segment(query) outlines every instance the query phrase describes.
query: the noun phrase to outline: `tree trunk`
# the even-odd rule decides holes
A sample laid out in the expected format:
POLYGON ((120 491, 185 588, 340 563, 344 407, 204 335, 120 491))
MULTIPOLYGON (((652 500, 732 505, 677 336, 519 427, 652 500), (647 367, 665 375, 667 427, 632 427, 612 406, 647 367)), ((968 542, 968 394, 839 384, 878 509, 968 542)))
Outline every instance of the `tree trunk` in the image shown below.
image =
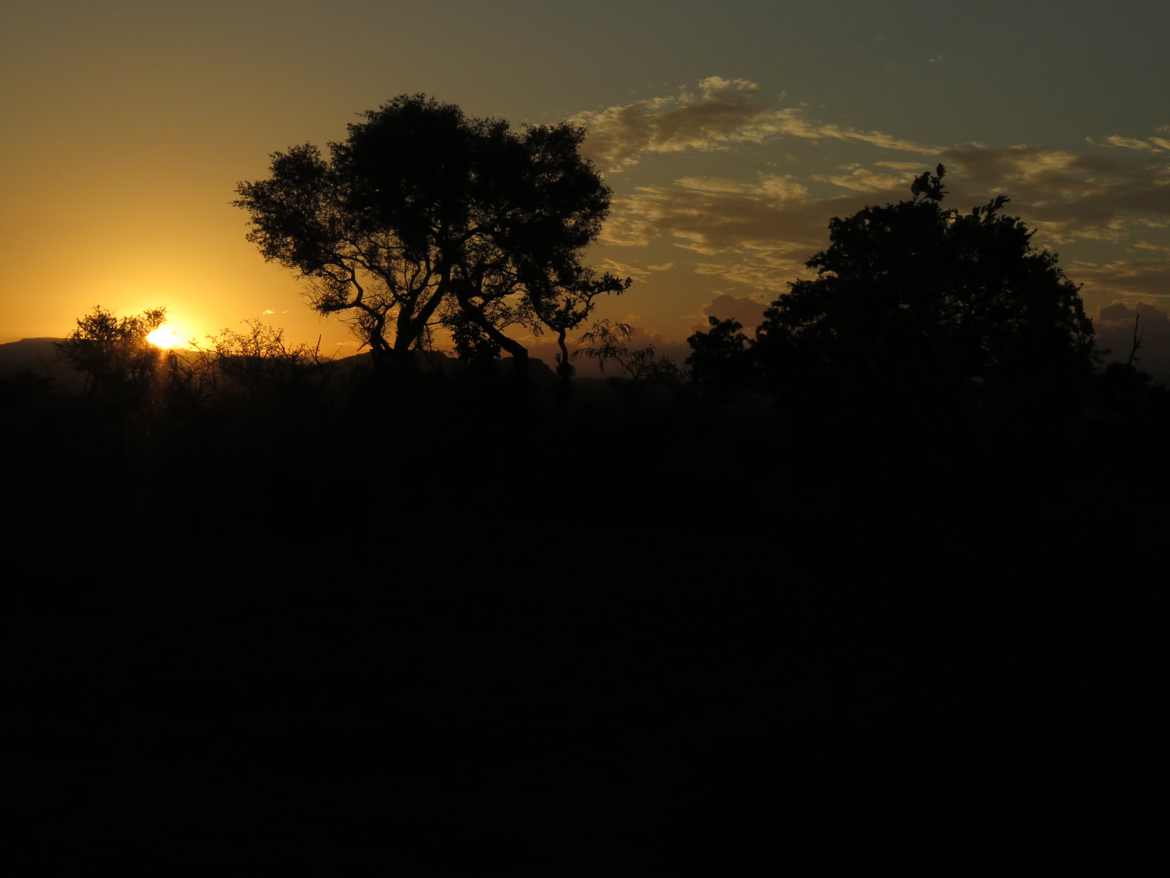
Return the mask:
POLYGON ((515 377, 519 383, 527 383, 529 376, 529 352, 523 345, 505 335, 501 332, 484 317, 481 311, 470 304, 466 297, 460 295, 458 299, 461 309, 465 315, 477 325, 496 343, 512 357, 515 377))
POLYGON ((382 343, 376 343, 372 339, 370 345, 371 357, 375 371, 378 375, 384 375, 393 370, 393 354, 388 345, 386 345, 384 341, 378 340, 382 343))
POLYGON ((569 353, 566 341, 566 330, 562 328, 558 330, 558 337, 557 341, 560 352, 560 360, 557 367, 557 373, 563 384, 567 385, 571 380, 574 373, 574 369, 570 361, 569 353))

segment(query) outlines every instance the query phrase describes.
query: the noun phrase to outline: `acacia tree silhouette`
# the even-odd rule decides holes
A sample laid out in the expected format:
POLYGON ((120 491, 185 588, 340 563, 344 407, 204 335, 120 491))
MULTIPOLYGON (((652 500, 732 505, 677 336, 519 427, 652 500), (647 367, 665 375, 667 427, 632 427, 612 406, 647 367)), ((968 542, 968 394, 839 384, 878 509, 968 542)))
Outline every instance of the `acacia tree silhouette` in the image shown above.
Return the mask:
POLYGON ((138 403, 150 387, 160 358, 159 351, 147 341, 147 336, 165 322, 166 308, 149 309, 140 314, 120 318, 99 306, 77 319, 76 329, 58 347, 72 365, 87 376, 89 392, 112 402, 138 403))
POLYGON ((312 282, 311 303, 321 313, 347 313, 380 364, 426 344, 430 328, 446 315, 448 324, 468 323, 513 358, 519 374, 526 374, 528 350, 504 331, 515 324, 536 332, 579 324, 588 308, 563 306, 566 301, 590 302, 599 293, 621 293, 630 283, 609 274, 597 276, 580 265, 581 250, 597 237, 609 207, 610 191, 578 150, 585 132, 566 124, 531 127, 517 133, 503 120, 467 118, 459 107, 419 95, 403 95, 364 115, 364 121, 349 125, 346 141, 328 145, 328 159, 309 143, 273 155, 269 179, 239 183, 235 203, 251 215, 250 239, 266 258, 295 269, 312 282))
POLYGON ((210 372, 214 380, 222 376, 251 399, 259 399, 276 391, 287 392, 295 389, 302 383, 310 369, 321 365, 320 338, 315 346, 288 343, 284 337, 284 330, 255 319, 245 321, 246 331, 240 332, 225 328, 219 334, 208 336, 208 348, 201 351, 204 355, 206 371, 210 372))
POLYGON ((1078 286, 1065 276, 1054 253, 1031 247, 1033 232, 1021 219, 1002 213, 1009 199, 1002 195, 965 213, 942 207, 944 166, 914 180, 911 200, 864 209, 849 218, 834 218, 830 224, 830 245, 806 263, 818 272, 815 279, 796 281, 768 307, 752 348, 756 361, 776 383, 804 382, 823 390, 825 383, 864 394, 888 390, 923 397, 972 384, 1003 387, 1025 379, 1053 380, 1090 373, 1095 365, 1093 324, 1085 314, 1078 286))
MULTIPOLYGON (((573 356, 568 349, 567 334, 582 325, 593 312, 598 295, 623 292, 632 282, 629 277, 615 284, 613 276, 604 275, 599 277, 589 269, 578 269, 577 279, 561 283, 547 290, 537 301, 536 306, 541 324, 555 331, 559 351, 557 358, 557 372, 563 382, 568 382, 575 372, 571 361, 573 356)), ((590 334, 585 333, 585 340, 589 342, 590 334)))

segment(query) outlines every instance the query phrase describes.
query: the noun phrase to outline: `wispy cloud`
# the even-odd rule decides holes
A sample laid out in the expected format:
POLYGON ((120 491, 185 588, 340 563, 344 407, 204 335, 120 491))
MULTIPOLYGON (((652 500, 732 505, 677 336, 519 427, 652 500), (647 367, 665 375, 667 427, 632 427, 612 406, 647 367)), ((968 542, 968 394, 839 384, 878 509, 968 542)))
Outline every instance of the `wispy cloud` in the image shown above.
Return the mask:
POLYGON ((683 178, 667 186, 637 187, 632 193, 615 199, 614 212, 602 235, 606 243, 629 247, 646 247, 656 242, 665 243, 698 259, 690 266, 694 273, 769 292, 780 292, 803 271, 804 263, 822 240, 829 217, 835 214, 851 212, 863 205, 859 198, 810 200, 804 187, 779 177, 767 185, 716 178, 683 178))
POLYGON ((1069 275, 1092 286, 1099 297, 1108 297, 1152 300, 1170 300, 1170 263, 1161 260, 1154 262, 1137 262, 1121 259, 1096 262, 1074 259, 1068 267, 1069 275))
POLYGON ((673 262, 658 264, 639 265, 610 258, 603 258, 600 263, 601 270, 610 272, 621 277, 629 277, 638 282, 646 281, 652 274, 670 270, 674 266, 673 262))
POLYGON ((820 203, 797 198, 777 198, 758 186, 731 182, 683 178, 670 185, 637 187, 629 194, 615 197, 613 212, 602 233, 604 242, 621 246, 645 246, 657 239, 672 239, 684 249, 710 254, 745 240, 765 242, 786 241, 803 245, 810 244, 820 237, 827 216, 823 209, 811 207, 820 203))
MULTIPOLYGON (((1127 149, 1147 152, 1160 153, 1170 152, 1170 139, 1159 136, 1150 136, 1146 138, 1127 137, 1122 135, 1114 134, 1105 138, 1103 143, 1110 146, 1127 149)), ((1165 127, 1157 129, 1165 132, 1165 127)), ((1089 143, 1095 143, 1090 138, 1089 143)))
POLYGON ((790 176, 762 175, 755 181, 746 181, 717 177, 683 177, 676 181, 677 186, 691 191, 716 195, 733 195, 778 202, 806 200, 808 188, 790 176))
POLYGON ((875 130, 864 130, 810 120, 801 107, 777 107, 762 95, 759 84, 749 80, 709 76, 673 95, 650 98, 635 102, 577 114, 569 120, 588 129, 585 151, 607 171, 615 173, 638 164, 645 154, 722 150, 736 144, 759 143, 785 137, 814 141, 831 140, 862 143, 884 149, 928 155, 936 153, 938 149, 875 130))
POLYGON ((1077 240, 1116 241, 1134 227, 1160 227, 1170 220, 1170 164, 1142 155, 1096 151, 1081 153, 1027 146, 994 148, 977 145, 950 147, 940 158, 953 173, 955 199, 976 200, 1001 192, 1011 196, 1014 209, 1036 225, 1052 243, 1065 243, 1077 240))
MULTIPOLYGON (((907 199, 912 179, 940 161, 947 169, 948 206, 964 209, 1006 193, 1012 200, 1009 210, 1037 230, 1036 245, 1063 250, 1061 263, 1075 281, 1084 283, 1086 301, 1097 307, 1115 298, 1155 300, 1170 293, 1170 124, 1140 138, 1114 133, 1075 149, 1026 145, 991 146, 975 143, 936 147, 901 139, 884 131, 869 131, 812 120, 803 109, 781 106, 751 80, 710 77, 675 93, 576 116, 590 128, 585 148, 610 172, 632 167, 656 155, 724 150, 740 144, 795 140, 852 142, 909 155, 863 158, 830 168, 822 164, 800 174, 748 173, 728 163, 726 174, 682 175, 668 183, 619 187, 601 241, 620 248, 673 248, 680 269, 710 280, 714 289, 729 283, 761 300, 785 292, 791 280, 810 274, 806 260, 828 243, 827 226, 833 216, 848 216, 869 204, 907 199)), ((654 285, 652 266, 637 264, 629 274, 654 285)))
POLYGON ((907 167, 902 163, 878 163, 869 167, 853 163, 839 169, 834 173, 811 176, 812 180, 829 183, 839 188, 855 192, 870 193, 889 192, 907 188, 917 174, 922 173, 923 169, 920 164, 911 164, 907 167))

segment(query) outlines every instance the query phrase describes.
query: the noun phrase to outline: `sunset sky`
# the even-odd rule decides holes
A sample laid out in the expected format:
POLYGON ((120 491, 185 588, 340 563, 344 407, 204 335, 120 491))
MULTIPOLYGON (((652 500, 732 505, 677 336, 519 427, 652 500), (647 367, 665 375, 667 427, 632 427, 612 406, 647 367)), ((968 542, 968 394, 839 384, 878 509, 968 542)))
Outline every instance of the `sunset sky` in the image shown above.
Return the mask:
POLYGON ((343 323, 312 314, 291 271, 265 262, 245 238, 246 216, 231 205, 237 181, 266 176, 269 153, 300 143, 343 139, 346 123, 398 94, 420 92, 520 125, 571 119, 590 128, 586 148, 614 190, 613 214, 589 262, 634 277, 634 287, 604 311, 665 339, 682 339, 712 310, 749 321, 826 241, 826 221, 870 203, 903 198, 913 175, 943 162, 955 206, 966 208, 1004 191, 1083 290, 1090 315, 1111 302, 1166 304, 1170 289, 1170 4, 1163 2, 986 2, 821 0, 806 4, 593 2, 331 2, 155 4, 6 1, 0 9, 0 82, 5 122, 0 151, 0 340, 68 334, 76 317, 97 303, 122 313, 165 304, 178 327, 199 336, 257 317, 281 326, 298 342, 323 337, 323 351, 352 352, 355 342, 343 323))

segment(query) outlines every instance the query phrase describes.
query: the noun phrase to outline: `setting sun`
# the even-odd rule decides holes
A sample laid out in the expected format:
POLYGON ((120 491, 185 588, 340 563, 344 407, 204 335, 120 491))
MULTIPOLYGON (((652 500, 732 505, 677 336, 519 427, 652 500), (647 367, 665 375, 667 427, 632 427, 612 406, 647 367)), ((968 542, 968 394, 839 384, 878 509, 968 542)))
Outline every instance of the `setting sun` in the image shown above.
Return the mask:
POLYGON ((152 331, 146 338, 149 343, 161 349, 170 349, 186 346, 186 341, 178 330, 171 324, 165 324, 152 331))

